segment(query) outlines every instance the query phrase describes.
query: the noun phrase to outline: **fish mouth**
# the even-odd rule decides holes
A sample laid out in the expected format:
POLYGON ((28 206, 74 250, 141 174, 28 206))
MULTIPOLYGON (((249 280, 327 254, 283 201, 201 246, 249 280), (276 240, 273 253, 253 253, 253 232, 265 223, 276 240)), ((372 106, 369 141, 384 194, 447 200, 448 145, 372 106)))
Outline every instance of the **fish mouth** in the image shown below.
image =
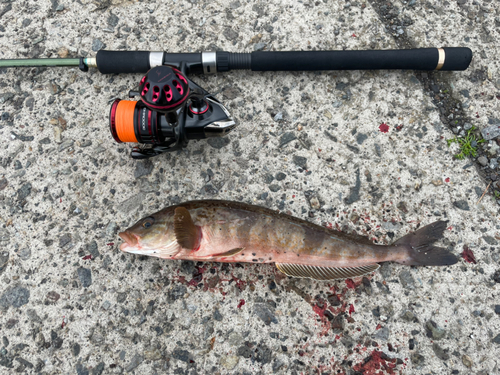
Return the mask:
POLYGON ((126 231, 118 233, 120 234, 117 235, 125 241, 125 242, 120 245, 120 250, 125 251, 129 247, 134 247, 138 244, 138 240, 137 236, 133 234, 126 231))

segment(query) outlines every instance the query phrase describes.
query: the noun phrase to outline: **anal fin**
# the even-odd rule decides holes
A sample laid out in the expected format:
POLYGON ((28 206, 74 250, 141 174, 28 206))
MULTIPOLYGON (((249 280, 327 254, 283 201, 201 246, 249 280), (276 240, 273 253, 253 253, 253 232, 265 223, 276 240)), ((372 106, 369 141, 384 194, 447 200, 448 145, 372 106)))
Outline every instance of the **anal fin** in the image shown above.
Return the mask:
POLYGON ((373 272, 379 268, 379 264, 371 264, 363 266, 353 267, 333 267, 315 266, 298 264, 276 263, 278 270, 289 276, 301 278, 309 278, 322 281, 326 280, 345 279, 364 275, 373 272))

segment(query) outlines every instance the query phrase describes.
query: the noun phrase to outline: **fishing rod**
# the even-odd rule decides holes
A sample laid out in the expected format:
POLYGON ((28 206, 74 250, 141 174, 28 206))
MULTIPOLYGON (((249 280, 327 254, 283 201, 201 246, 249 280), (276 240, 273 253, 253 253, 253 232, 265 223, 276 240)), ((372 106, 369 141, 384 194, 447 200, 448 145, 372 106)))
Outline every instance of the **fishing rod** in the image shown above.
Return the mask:
POLYGON ((142 51, 98 51, 95 57, 64 58, 14 59, 0 60, 0 68, 15 67, 76 67, 85 72, 94 67, 102 74, 145 73, 139 84, 139 90, 129 91, 129 98, 141 97, 137 100, 115 100, 111 107, 109 119, 111 134, 117 143, 132 142, 150 146, 149 148, 134 147, 130 156, 135 159, 143 159, 186 147, 189 140, 224 136, 237 126, 225 106, 212 95, 188 78, 187 74, 212 74, 234 70, 273 71, 386 70, 422 70, 461 71, 467 69, 472 59, 472 51, 465 47, 446 47, 397 50, 310 51, 257 51, 250 53, 213 52, 177 53, 142 51))

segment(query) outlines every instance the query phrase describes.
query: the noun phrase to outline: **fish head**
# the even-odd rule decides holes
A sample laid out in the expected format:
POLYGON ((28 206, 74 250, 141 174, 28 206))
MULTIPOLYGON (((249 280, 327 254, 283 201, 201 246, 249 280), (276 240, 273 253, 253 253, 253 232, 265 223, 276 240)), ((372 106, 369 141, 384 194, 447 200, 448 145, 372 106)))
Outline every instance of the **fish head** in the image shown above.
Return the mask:
POLYGON ((181 248, 177 241, 174 231, 174 225, 173 214, 160 212, 144 218, 140 220, 134 225, 122 232, 118 234, 124 241, 120 246, 120 251, 142 255, 148 255, 163 258, 168 258, 173 256, 179 252, 181 248))

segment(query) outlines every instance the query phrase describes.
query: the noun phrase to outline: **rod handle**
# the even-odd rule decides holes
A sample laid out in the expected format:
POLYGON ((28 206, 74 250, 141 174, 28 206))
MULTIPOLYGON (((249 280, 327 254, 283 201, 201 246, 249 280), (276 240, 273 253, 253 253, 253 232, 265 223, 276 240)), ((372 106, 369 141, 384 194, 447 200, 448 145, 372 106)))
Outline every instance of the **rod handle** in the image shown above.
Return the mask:
POLYGON ((368 70, 391 69, 429 70, 441 70, 450 71, 467 69, 472 59, 472 51, 465 47, 448 47, 444 48, 431 48, 396 50, 370 50, 348 51, 295 51, 277 52, 257 51, 251 53, 251 71, 297 71, 330 70, 368 70))
POLYGON ((96 55, 96 60, 98 71, 104 74, 123 73, 146 73, 150 68, 150 51, 113 51, 99 50, 96 55))

